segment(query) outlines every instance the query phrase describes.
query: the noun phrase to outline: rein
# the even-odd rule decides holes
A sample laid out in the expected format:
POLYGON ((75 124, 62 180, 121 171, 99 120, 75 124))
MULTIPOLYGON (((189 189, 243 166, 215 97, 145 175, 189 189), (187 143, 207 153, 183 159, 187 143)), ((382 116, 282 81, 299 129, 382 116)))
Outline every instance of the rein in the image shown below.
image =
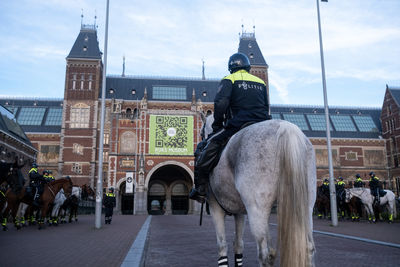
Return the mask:
POLYGON ((55 195, 56 196, 53 190, 52 189, 52 185, 48 185, 48 188, 52 194, 55 199, 55 195))

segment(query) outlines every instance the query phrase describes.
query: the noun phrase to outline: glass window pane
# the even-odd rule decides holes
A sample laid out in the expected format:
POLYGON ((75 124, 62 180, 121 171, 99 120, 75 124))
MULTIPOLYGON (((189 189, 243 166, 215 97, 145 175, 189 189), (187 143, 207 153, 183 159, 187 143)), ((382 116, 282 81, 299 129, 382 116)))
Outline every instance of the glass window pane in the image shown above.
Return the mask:
POLYGON ((45 125, 54 126, 52 125, 60 126, 62 122, 62 108, 50 108, 48 112, 46 120, 45 125))
MULTIPOLYGON (((319 114, 308 114, 306 115, 309 122, 312 130, 315 131, 326 131, 326 124, 325 115, 319 114)), ((330 122, 330 129, 332 132, 332 126, 330 122)))
POLYGON ((306 122, 305 118, 303 114, 292 114, 284 113, 283 116, 284 120, 286 120, 297 125, 301 130, 309 130, 309 128, 306 122))
POLYGON ((46 108, 42 107, 22 107, 18 117, 17 122, 21 125, 41 125, 45 111, 46 108))
POLYGON ((18 107, 8 106, 5 108, 10 111, 10 112, 14 114, 14 116, 15 116, 18 110, 18 107))
POLYGON ((187 99, 186 94, 186 87, 176 87, 158 86, 153 86, 153 99, 168 100, 185 100, 187 99))
POLYGON ((349 115, 330 115, 330 117, 334 126, 337 132, 338 131, 357 131, 349 115))
POLYGON ((378 132, 378 130, 371 116, 352 116, 358 128, 361 132, 378 132))
POLYGON ((271 113, 272 119, 281 119, 280 113, 271 113))

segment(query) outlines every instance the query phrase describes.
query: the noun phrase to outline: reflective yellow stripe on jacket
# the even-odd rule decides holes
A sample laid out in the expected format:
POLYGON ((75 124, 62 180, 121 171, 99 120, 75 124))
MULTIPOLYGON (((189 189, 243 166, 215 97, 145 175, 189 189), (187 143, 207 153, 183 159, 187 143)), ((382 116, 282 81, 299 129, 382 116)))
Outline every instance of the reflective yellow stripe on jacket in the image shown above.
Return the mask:
POLYGON ((224 79, 231 80, 232 84, 239 80, 240 81, 248 81, 260 83, 264 85, 265 85, 265 82, 261 79, 253 75, 252 75, 245 70, 240 70, 223 78, 224 79))

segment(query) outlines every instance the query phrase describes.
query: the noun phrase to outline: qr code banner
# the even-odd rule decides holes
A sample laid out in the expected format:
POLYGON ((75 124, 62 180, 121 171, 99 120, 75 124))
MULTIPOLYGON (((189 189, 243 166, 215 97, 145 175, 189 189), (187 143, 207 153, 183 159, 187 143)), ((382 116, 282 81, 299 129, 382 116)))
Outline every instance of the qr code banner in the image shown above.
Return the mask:
POLYGON ((163 155, 193 155, 193 116, 174 116, 152 115, 150 117, 150 154, 163 155))

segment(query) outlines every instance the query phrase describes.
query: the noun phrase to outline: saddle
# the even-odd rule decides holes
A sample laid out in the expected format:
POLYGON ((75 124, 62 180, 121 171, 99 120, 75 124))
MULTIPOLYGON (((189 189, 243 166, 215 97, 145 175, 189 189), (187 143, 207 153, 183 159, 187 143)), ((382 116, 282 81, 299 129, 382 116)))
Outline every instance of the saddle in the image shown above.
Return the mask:
POLYGON ((379 189, 379 195, 380 197, 384 197, 385 196, 387 192, 382 189, 379 189))

